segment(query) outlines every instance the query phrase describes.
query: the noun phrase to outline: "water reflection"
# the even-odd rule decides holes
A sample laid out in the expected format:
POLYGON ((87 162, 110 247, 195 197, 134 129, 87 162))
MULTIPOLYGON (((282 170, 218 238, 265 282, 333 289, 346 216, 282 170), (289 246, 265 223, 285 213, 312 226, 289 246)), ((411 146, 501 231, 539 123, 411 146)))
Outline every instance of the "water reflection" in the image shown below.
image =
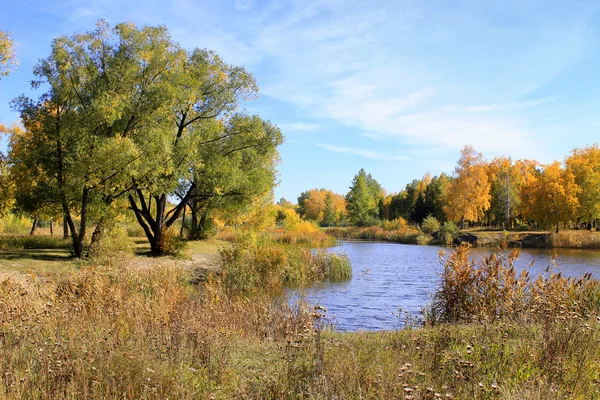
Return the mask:
MULTIPOLYGON (((372 242, 343 242, 329 251, 347 254, 352 264, 353 276, 350 281, 333 283, 320 283, 302 291, 294 290, 289 293, 293 297, 304 294, 311 304, 325 306, 337 329, 344 331, 392 329, 398 328, 402 323, 397 316, 399 306, 414 316, 419 315, 421 309, 428 301, 438 282, 438 274, 441 270, 439 255, 440 248, 433 246, 422 246, 372 242)), ((600 279, 600 251, 567 249, 543 250, 535 250, 523 249, 515 266, 517 270, 528 269, 533 277, 543 272, 551 262, 553 253, 558 255, 553 272, 561 272, 566 276, 579 277, 590 271, 595 279, 600 279)), ((488 254, 492 249, 476 248, 471 251, 472 257, 480 258, 488 254)))

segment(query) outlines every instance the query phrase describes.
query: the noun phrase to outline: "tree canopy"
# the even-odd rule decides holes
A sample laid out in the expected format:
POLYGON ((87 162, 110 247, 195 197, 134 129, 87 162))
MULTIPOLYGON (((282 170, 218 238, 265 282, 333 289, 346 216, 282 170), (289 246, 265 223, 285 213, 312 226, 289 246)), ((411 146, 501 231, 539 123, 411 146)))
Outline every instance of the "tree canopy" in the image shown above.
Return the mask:
POLYGON ((34 88, 48 88, 36 101, 21 96, 15 103, 30 138, 22 147, 39 161, 36 165, 52 182, 58 201, 69 225, 75 254, 81 258, 90 209, 95 209, 96 222, 102 223, 102 210, 124 195, 148 239, 154 254, 163 254, 164 235, 187 205, 197 204, 209 194, 211 200, 234 192, 240 196, 252 197, 270 191, 275 182, 274 166, 278 159, 276 148, 283 140, 281 133, 275 125, 238 111, 240 101, 255 98, 257 87, 252 75, 242 68, 228 65, 212 51, 201 49, 186 51, 173 41, 165 27, 137 27, 132 24, 119 24, 112 28, 104 21, 99 21, 94 31, 59 37, 53 41, 50 55, 39 62, 35 69, 34 88), (179 203, 167 209, 168 199, 178 195, 179 203), (252 179, 263 180, 259 190, 248 184, 252 179), (253 166, 244 177, 239 168, 243 166, 253 166), (76 227, 75 214, 80 221, 76 227))

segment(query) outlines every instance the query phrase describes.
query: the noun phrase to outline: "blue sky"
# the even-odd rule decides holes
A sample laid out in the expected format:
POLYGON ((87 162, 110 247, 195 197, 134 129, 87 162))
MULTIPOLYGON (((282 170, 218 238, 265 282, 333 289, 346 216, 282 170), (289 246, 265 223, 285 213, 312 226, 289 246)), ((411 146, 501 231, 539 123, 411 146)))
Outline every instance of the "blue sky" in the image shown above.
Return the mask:
POLYGON ((8 104, 11 99, 28 91, 34 63, 48 54, 53 37, 92 29, 96 20, 103 17, 113 24, 129 20, 138 25, 166 25, 175 39, 188 49, 196 47, 213 49, 231 64, 244 66, 254 74, 260 88, 259 100, 243 105, 249 111, 277 123, 287 138, 281 149, 280 182, 274 194, 294 201, 303 190, 323 187, 345 194, 354 175, 363 167, 390 192, 400 191, 411 179, 452 171, 464 145, 472 145, 488 159, 498 155, 535 159, 545 162, 564 158, 572 149, 597 142, 600 129, 600 1, 562 1, 542 0, 486 1, 282 0, 195 1, 67 0, 43 1, 0 0, 0 29, 10 31, 17 43, 21 66, 16 72, 0 81, 0 119, 7 123, 16 119, 8 104))

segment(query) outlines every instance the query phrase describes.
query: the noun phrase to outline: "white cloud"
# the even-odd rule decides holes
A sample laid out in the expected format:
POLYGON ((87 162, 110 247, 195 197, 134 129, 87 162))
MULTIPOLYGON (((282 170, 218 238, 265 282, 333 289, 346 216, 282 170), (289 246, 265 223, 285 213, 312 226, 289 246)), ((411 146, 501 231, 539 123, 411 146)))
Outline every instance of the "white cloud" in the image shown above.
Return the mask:
POLYGON ((282 131, 285 135, 286 132, 312 132, 316 131, 320 128, 319 125, 302 122, 285 122, 277 124, 282 131))
POLYGON ((321 143, 318 143, 317 146, 333 152, 351 155, 355 155, 371 159, 401 160, 407 160, 408 158, 404 156, 384 153, 365 149, 350 147, 341 146, 321 143))

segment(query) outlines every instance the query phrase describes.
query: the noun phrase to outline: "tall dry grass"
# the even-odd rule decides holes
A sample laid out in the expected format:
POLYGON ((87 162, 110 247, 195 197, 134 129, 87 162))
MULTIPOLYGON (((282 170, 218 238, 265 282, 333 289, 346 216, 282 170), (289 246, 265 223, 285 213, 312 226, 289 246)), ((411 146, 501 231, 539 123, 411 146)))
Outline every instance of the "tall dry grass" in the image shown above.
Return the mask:
POLYGON ((313 250, 309 248, 279 242, 272 239, 268 236, 247 237, 220 251, 223 278, 228 288, 235 292, 245 292, 259 290, 280 290, 286 285, 305 285, 320 281, 337 281, 349 279, 352 273, 350 262, 346 256, 326 252, 322 250, 313 250))
POLYGON ((260 348, 261 343, 283 342, 313 328, 313 318, 306 309, 292 309, 285 301, 275 302, 267 294, 258 294, 252 297, 228 297, 221 282, 212 281, 201 287, 189 286, 181 270, 169 268, 130 271, 106 268, 87 268, 76 274, 39 286, 34 281, 24 284, 8 279, 0 284, 0 314, 2 322, 0 333, 0 391, 2 397, 34 399, 147 398, 206 398, 222 390, 232 395, 238 388, 238 378, 232 371, 236 351, 248 341, 260 348))
POLYGON ((501 251, 494 252, 478 261, 469 258, 469 246, 461 246, 444 259, 441 253, 443 268, 439 286, 434 295, 432 304, 428 309, 427 317, 431 323, 442 322, 451 322, 492 321, 503 319, 517 320, 521 322, 534 322, 549 315, 572 313, 585 317, 600 310, 600 283, 587 274, 577 279, 564 277, 560 274, 553 274, 549 265, 546 274, 532 279, 526 269, 517 274, 514 263, 520 253, 516 249, 509 253, 501 251))

